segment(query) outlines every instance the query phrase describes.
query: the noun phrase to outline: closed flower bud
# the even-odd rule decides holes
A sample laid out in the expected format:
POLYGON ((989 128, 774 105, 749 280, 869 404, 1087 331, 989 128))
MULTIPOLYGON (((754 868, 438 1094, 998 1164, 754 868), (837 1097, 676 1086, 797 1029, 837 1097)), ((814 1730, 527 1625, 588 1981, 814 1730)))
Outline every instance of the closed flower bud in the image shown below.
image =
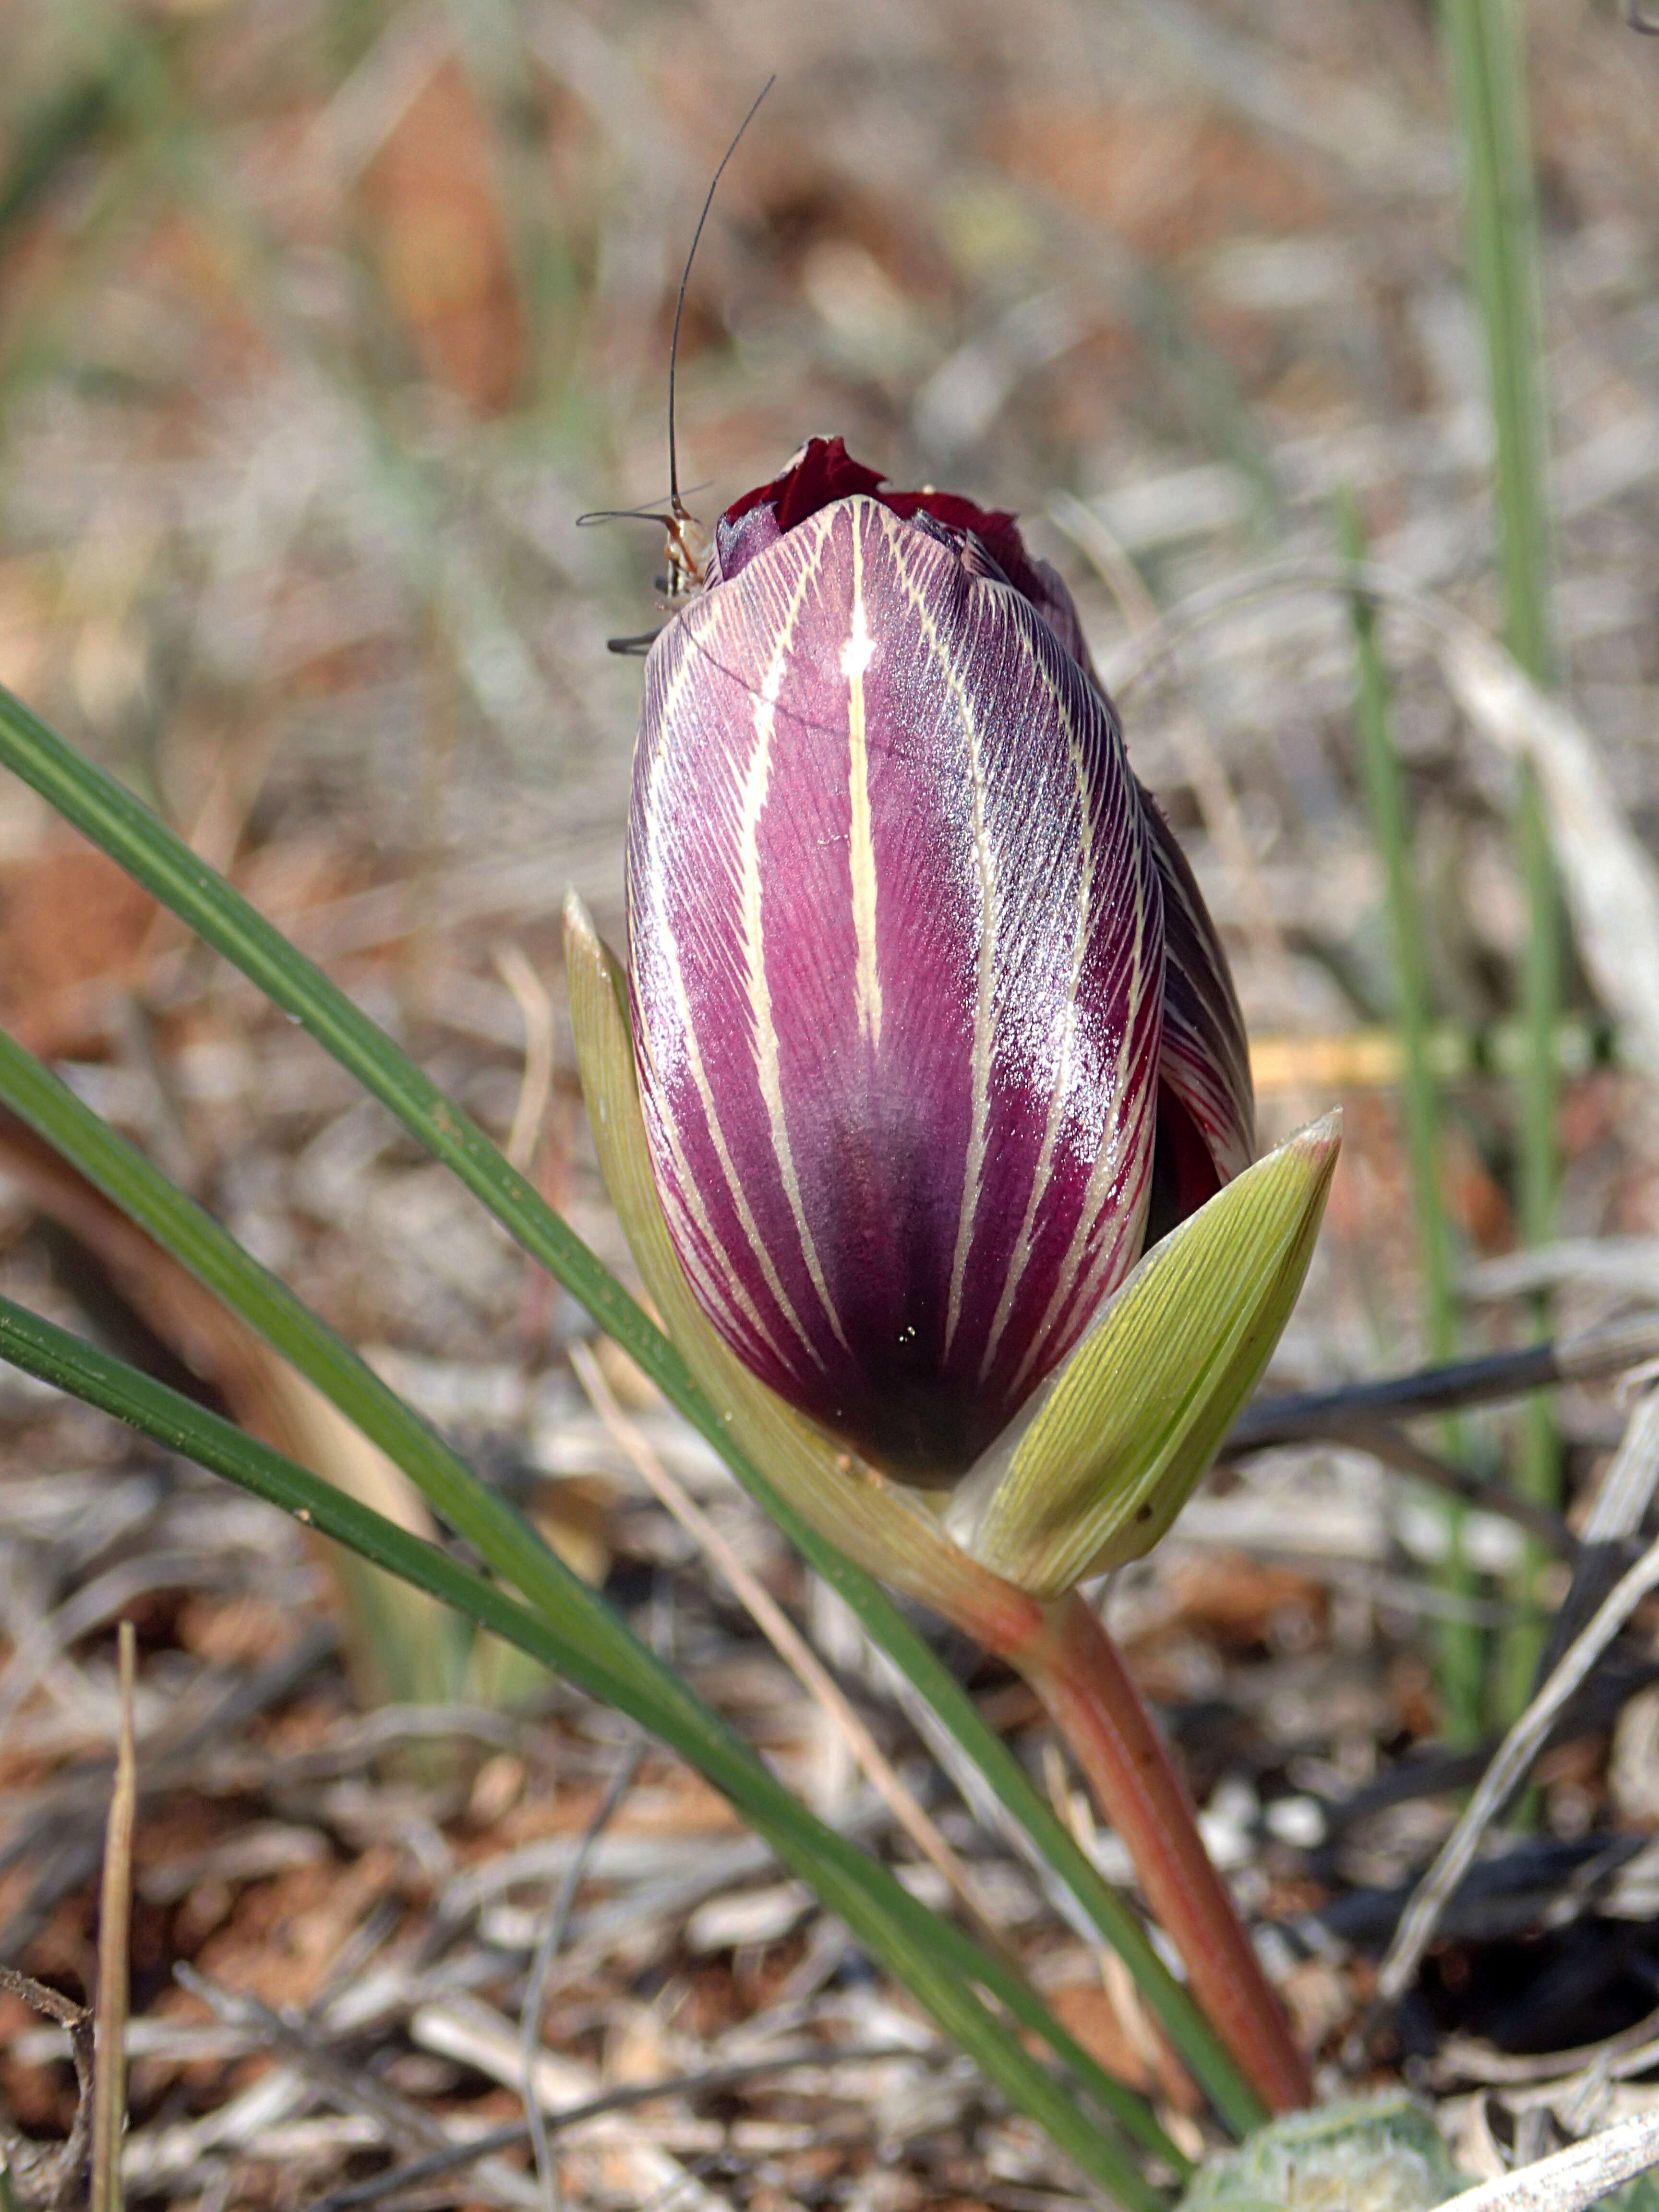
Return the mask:
POLYGON ((629 950, 635 1052, 652 1167, 672 1242, 698 1303, 738 1358, 790 1403, 909 1482, 949 1484, 979 1459, 1062 1361, 1147 1247, 1237 1175, 1252 1156, 1252 1106, 1242 1021, 1215 933, 1176 841, 1134 776, 1063 583, 1025 550, 1012 520, 944 493, 890 493, 836 441, 812 440, 781 477, 733 505, 718 524, 702 591, 672 619, 649 654, 628 844, 629 950))

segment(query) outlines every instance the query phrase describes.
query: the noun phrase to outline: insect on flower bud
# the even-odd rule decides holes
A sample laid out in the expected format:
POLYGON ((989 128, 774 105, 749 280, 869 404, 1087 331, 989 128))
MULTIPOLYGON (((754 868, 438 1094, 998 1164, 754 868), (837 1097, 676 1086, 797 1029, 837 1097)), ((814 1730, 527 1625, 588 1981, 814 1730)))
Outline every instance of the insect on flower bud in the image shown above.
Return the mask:
POLYGON ((1246 1042, 1224 955, 1175 838, 1134 776, 1064 584, 1025 550, 1012 518, 936 491, 893 493, 834 440, 812 439, 777 479, 740 499, 719 520, 699 591, 672 619, 649 653, 628 842, 629 968, 637 1064, 653 1168, 672 1238, 697 1300, 734 1352, 781 1396, 903 1480, 945 1485, 972 1466, 1062 1360, 1147 1247, 1248 1165, 1254 1137, 1246 1042))

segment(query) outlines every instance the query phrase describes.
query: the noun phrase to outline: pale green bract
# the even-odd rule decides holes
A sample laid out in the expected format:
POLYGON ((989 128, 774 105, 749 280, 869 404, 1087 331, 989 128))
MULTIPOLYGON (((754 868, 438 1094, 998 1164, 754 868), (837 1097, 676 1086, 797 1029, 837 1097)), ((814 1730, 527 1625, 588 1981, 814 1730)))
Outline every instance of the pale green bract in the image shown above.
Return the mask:
POLYGON ((1180 1512, 1262 1372, 1298 1296, 1311 1255, 1340 1146, 1340 1114, 1335 1110, 1301 1131, 1220 1190, 1144 1257, 1031 1410, 964 1480, 946 1511, 946 1527, 980 1563, 1037 1596, 1050 1596, 1152 1549, 1180 1512))

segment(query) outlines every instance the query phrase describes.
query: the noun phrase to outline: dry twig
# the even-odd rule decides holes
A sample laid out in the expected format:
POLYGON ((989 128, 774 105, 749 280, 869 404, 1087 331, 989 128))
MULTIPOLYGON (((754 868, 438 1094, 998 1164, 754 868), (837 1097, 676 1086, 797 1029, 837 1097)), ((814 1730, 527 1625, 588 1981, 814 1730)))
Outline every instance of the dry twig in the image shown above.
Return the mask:
POLYGON ((552 1967, 568 1935, 571 1915, 597 1841, 621 1805, 637 1775, 646 1747, 639 1738, 627 1750, 577 1850, 563 1873, 554 1898, 547 1927, 535 1953, 528 1977, 521 2017, 520 2045, 525 2081, 525 2106, 546 2212, 557 2212, 562 2200, 557 2164, 553 2156, 545 2118, 534 2088, 534 2058, 541 2043, 542 2015, 552 1967))
POLYGON ((1659 2165, 1659 2112, 1647 2112, 1623 2121, 1569 2148, 1447 2201, 1437 2212, 1585 2212, 1613 2189, 1659 2165))
POLYGON ((1629 1547, 1639 1534, 1659 1481, 1659 1392, 1644 1389, 1631 1413, 1620 1446, 1600 1482, 1583 1524, 1571 1582, 1539 1662, 1537 1682, 1541 1683, 1630 1561, 1629 1547))
POLYGON ((491 949, 495 965, 519 1006, 525 1024, 525 1053, 522 1080, 504 1153, 511 1164, 523 1175, 531 1172, 554 1079, 555 1032, 552 1003, 545 987, 520 946, 514 941, 503 939, 491 949))
MULTIPOLYGON (((922 2068, 949 2064, 951 2055, 942 2047, 931 2051, 904 2044, 873 2044, 830 2051, 779 2054, 680 2075, 615 2085, 577 2104, 544 2116, 550 2135, 572 2130, 588 2121, 672 2098, 689 2101, 804 2068, 817 2069, 901 2060, 922 2068)), ((515 2122, 331 2195, 316 2206, 313 2212, 348 2212, 444 2176, 482 2157, 523 2142, 530 2132, 528 2121, 515 2122)))
MULTIPOLYGON (((286 2010, 278 2012, 250 1994, 227 1990, 181 1962, 174 1970, 179 1983, 208 2006, 220 2021, 246 2030, 260 2045, 275 2050, 331 2103, 344 2113, 362 2113, 373 2119, 392 2147, 416 2154, 443 2153, 450 2143, 445 2128, 426 2111, 393 2091, 366 2069, 350 2065, 325 2047, 314 2021, 286 2010)), ((520 2175, 497 2166, 481 2165, 471 2179, 471 2193, 483 2203, 522 2207, 533 2202, 520 2175)))
POLYGON ((9 1966, 0 1964, 0 1990, 16 1996, 67 2030, 77 2084, 77 2104, 70 2133, 61 2146, 46 2147, 14 2135, 9 2128, 0 2128, 0 2159, 16 2196, 25 2203, 43 2208, 43 2212, 60 2212, 82 2200, 94 2100, 94 2011, 9 1966))
POLYGON ((1395 1420, 1500 1401, 1567 1382, 1591 1382, 1629 1370, 1659 1354, 1659 1317, 1650 1313, 1577 1337, 1414 1370, 1408 1373, 1322 1391, 1257 1400, 1247 1408, 1229 1434, 1223 1449, 1230 1455, 1278 1444, 1339 1436, 1355 1421, 1395 1420))
POLYGON ((94 2039, 94 2088, 90 2197, 91 2212, 121 2212, 124 2200, 121 2171, 122 2142, 125 2124, 125 2033, 128 2012, 132 1845, 138 1801, 133 1709, 136 1641, 131 1620, 123 1619, 118 1632, 119 1729, 113 1786, 107 1823, 100 1900, 94 2039))
MULTIPOLYGON (((1656 1542, 1624 1576, 1587 1627, 1571 1645, 1542 1688, 1510 1731, 1440 1853, 1411 1900, 1378 1975, 1378 1995, 1383 2002, 1395 2002, 1413 1978, 1442 1915, 1475 1856, 1485 1832, 1523 1778, 1557 1717, 1645 1596, 1659 1584, 1659 1542, 1656 1542)), ((1632 1428, 1647 1420, 1644 1405, 1632 1416, 1632 1428)))

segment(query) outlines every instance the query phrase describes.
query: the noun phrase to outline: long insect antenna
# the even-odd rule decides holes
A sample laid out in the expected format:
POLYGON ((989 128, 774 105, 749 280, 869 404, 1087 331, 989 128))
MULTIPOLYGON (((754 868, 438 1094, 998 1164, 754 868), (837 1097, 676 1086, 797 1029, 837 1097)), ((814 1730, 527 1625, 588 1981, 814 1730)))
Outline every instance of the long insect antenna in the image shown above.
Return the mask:
POLYGON ((661 522, 664 519, 660 512, 660 502, 628 509, 593 510, 585 511, 575 518, 575 527, 579 529, 589 528, 611 522, 629 520, 661 522))
POLYGON ((722 176, 755 116, 776 80, 775 73, 766 81, 737 131, 714 174, 697 222, 679 284, 672 335, 668 380, 668 438, 671 485, 669 507, 677 523, 691 520, 683 503, 678 485, 675 420, 675 405, 678 344, 689 280, 702 233, 722 176))
MULTIPOLYGON (((645 521, 668 526, 672 516, 663 512, 668 502, 665 498, 628 509, 604 509, 586 511, 577 515, 574 526, 580 530, 617 521, 645 521)), ((691 488, 691 495, 708 488, 708 479, 691 488)))
MULTIPOLYGON (((661 582, 672 603, 705 581, 710 554, 710 538, 687 509, 678 483, 675 406, 678 343, 689 281, 699 245, 720 179, 760 106, 776 81, 775 73, 762 87, 714 171, 696 223, 679 283, 672 331, 668 380, 668 434, 670 485, 666 514, 649 507, 626 510, 593 510, 577 517, 578 528, 614 520, 646 520, 659 522, 667 532, 667 575, 661 582)), ((611 652, 629 655, 644 654, 660 631, 655 630, 639 635, 607 641, 611 652)))

